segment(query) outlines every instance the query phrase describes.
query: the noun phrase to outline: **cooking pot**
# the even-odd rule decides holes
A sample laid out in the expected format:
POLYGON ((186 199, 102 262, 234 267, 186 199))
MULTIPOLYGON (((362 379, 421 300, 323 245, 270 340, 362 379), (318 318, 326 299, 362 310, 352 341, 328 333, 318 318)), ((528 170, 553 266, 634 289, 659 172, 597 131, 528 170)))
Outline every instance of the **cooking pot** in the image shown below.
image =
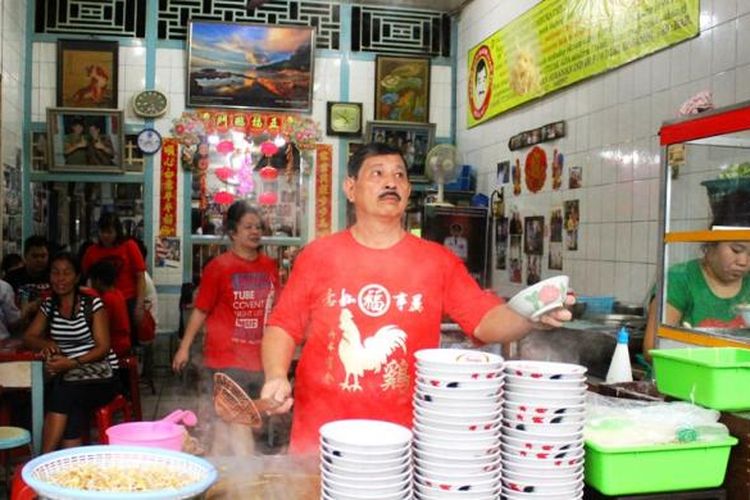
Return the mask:
POLYGON ((646 318, 642 316, 623 314, 607 314, 605 315, 595 315, 588 318, 591 322, 614 326, 625 326, 632 330, 639 330, 644 328, 646 324, 646 318))
POLYGON ((577 302, 569 307, 569 311, 570 309, 572 315, 572 319, 580 319, 584 315, 587 308, 587 303, 583 302, 577 302))
POLYGON ((644 308, 642 304, 619 302, 621 301, 615 301, 613 305, 613 311, 615 314, 630 315, 640 316, 644 316, 644 308))

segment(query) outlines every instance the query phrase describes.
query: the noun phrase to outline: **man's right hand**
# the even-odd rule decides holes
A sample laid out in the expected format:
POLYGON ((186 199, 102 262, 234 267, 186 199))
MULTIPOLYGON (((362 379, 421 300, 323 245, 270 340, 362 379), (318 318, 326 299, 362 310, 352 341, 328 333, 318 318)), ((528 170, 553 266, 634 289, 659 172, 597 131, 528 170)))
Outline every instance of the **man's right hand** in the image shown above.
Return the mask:
POLYGON ((277 406, 267 410, 267 414, 283 414, 289 412, 293 404, 293 399, 291 396, 291 385, 286 377, 275 377, 266 380, 260 394, 261 399, 267 399, 279 404, 277 406))
POLYGON ((172 367, 174 372, 179 373, 187 364, 189 360, 189 350, 180 347, 175 354, 173 360, 172 367))

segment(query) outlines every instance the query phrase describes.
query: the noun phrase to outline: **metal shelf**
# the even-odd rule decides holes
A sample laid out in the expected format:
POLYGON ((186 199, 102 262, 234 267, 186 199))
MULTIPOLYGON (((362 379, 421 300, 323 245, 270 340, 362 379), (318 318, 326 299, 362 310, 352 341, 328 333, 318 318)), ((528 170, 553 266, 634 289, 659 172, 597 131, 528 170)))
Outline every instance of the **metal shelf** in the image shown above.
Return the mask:
POLYGON ((666 326, 660 325, 658 329, 658 335, 661 337, 689 344, 710 347, 721 347, 750 348, 750 338, 746 339, 735 339, 722 336, 718 336, 714 333, 709 334, 694 330, 690 331, 666 326))

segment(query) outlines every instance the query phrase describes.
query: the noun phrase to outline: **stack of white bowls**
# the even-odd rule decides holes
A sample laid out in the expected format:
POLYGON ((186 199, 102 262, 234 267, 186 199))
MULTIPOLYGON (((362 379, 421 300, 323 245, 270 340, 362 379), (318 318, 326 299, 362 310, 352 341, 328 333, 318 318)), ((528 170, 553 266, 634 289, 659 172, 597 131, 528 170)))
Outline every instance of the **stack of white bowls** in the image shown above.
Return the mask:
POLYGON ((584 462, 583 429, 585 422, 586 368, 578 365, 561 363, 528 361, 507 361, 505 365, 505 398, 503 407, 502 451, 503 496, 510 500, 575 500, 583 497, 583 466, 584 462))
POLYGON ((503 358, 495 354, 463 349, 428 349, 416 351, 416 383, 414 399, 414 465, 415 497, 421 499, 497 499, 500 495, 500 430, 502 414, 503 370, 503 358))
POLYGON ((321 479, 321 498, 327 500, 400 500, 412 498, 412 433, 409 429, 393 423, 375 420, 353 419, 333 421, 320 427, 321 479))

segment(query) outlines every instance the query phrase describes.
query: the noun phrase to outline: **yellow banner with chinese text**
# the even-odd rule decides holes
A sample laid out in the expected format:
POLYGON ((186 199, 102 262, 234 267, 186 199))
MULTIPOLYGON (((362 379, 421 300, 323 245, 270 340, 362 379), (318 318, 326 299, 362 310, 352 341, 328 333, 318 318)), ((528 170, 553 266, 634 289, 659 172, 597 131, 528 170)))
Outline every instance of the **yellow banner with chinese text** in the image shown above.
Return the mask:
POLYGON ((700 0, 544 0, 469 50, 468 57, 468 88, 467 125, 471 128, 508 110, 584 79, 620 66, 651 53, 693 37, 699 33, 700 0))

